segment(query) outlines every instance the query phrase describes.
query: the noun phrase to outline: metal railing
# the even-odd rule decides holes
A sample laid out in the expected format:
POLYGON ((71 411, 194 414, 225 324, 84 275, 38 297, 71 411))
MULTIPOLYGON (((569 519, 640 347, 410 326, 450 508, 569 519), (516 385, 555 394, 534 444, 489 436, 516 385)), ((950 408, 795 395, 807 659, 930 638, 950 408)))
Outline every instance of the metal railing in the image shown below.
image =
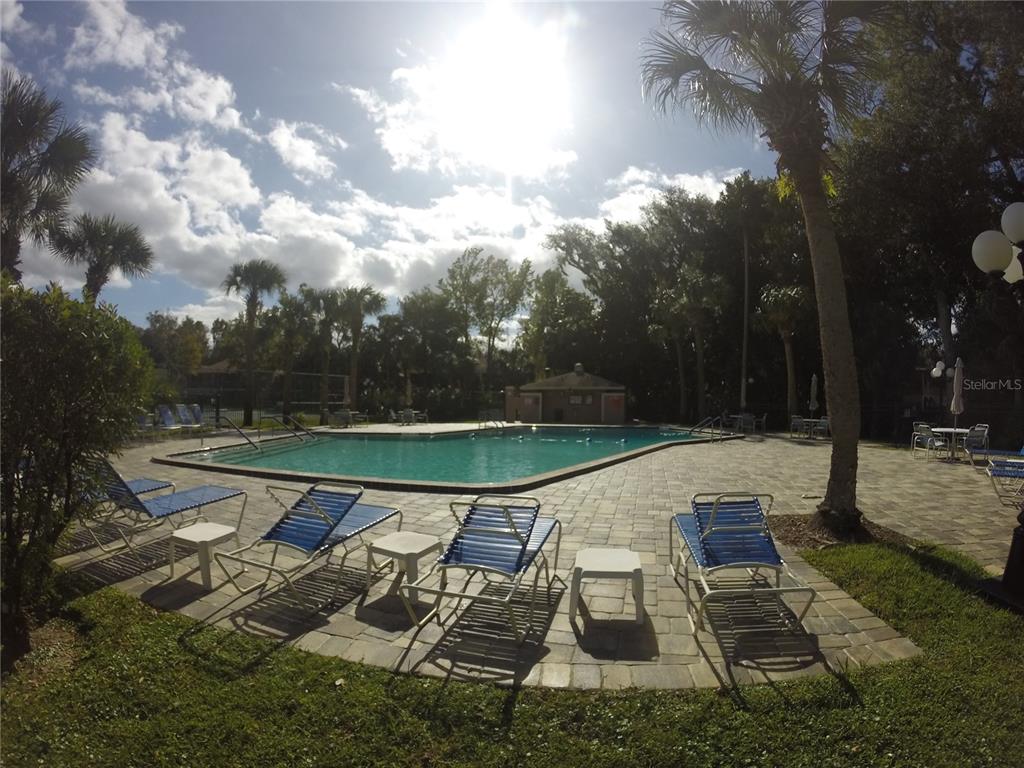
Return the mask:
POLYGON ((721 440, 724 436, 725 432, 723 419, 718 415, 713 417, 706 417, 688 431, 688 434, 692 435, 696 432, 701 434, 710 433, 713 441, 721 440))
POLYGON ((290 417, 279 417, 271 415, 265 415, 263 418, 281 425, 282 428, 288 432, 290 436, 297 438, 300 442, 304 442, 302 434, 291 427, 283 420, 289 418, 304 432, 313 440, 316 436, 309 432, 306 428, 290 417))
POLYGON ((221 415, 216 418, 217 426, 220 426, 220 422, 224 422, 240 435, 247 443, 258 451, 262 452, 261 446, 252 440, 228 417, 221 415))

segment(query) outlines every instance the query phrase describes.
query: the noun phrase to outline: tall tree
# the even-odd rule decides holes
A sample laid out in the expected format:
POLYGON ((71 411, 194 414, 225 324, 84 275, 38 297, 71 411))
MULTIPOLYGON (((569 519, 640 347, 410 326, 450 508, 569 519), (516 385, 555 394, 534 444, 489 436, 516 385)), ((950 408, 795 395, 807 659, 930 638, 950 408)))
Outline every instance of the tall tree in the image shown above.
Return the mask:
POLYGON ((282 391, 282 412, 284 416, 290 416, 293 385, 293 375, 296 361, 303 352, 314 330, 313 321, 306 304, 299 295, 291 294, 282 289, 278 298, 278 305, 269 311, 266 318, 271 337, 270 344, 273 356, 283 372, 282 391))
POLYGON ((53 238, 54 249, 68 264, 86 264, 85 283, 83 289, 83 298, 90 303, 95 303, 101 290, 109 280, 114 269, 119 269, 126 277, 144 277, 150 273, 153 260, 153 251, 136 225, 117 221, 112 215, 97 218, 86 213, 75 218, 73 225, 68 231, 55 234, 53 238))
POLYGON ((64 226, 68 196, 80 180, 87 174, 95 159, 86 131, 80 124, 65 122, 62 102, 48 97, 33 81, 4 68, 0 85, 0 266, 16 280, 21 279, 20 254, 22 239, 27 235, 40 244, 47 242, 64 226))
POLYGON ((759 312, 757 317, 759 325, 769 331, 778 335, 783 344, 785 357, 787 381, 787 414, 791 416, 797 412, 796 374, 793 337, 802 319, 806 314, 808 300, 800 286, 768 286, 761 292, 759 312))
POLYGON ((885 4, 822 2, 795 3, 755 2, 738 3, 677 0, 663 4, 663 27, 648 38, 642 67, 643 91, 663 113, 677 106, 692 107, 699 120, 718 129, 760 129, 779 158, 778 163, 791 179, 802 206, 815 281, 827 403, 832 425, 833 441, 829 481, 819 512, 824 523, 838 530, 859 525, 856 495, 860 409, 857 375, 842 264, 823 181, 828 159, 826 148, 833 127, 848 125, 863 104, 870 84, 869 71, 874 63, 869 46, 864 41, 864 27, 880 18, 885 4))
POLYGON ((152 312, 147 315, 148 326, 140 333, 140 340, 151 356, 157 367, 165 370, 170 381, 176 386, 180 386, 188 375, 194 373, 201 363, 207 349, 207 331, 205 325, 200 321, 187 317, 180 319, 164 313, 152 312))
POLYGON ((471 329, 475 320, 475 310, 479 303, 482 286, 482 278, 485 267, 485 261, 481 256, 483 249, 479 247, 471 247, 466 249, 450 266, 445 277, 438 282, 438 290, 445 296, 453 310, 458 313, 461 323, 460 331, 466 344, 472 343, 471 329))
POLYGON ((377 316, 384 310, 386 303, 383 294, 368 286, 352 286, 342 289, 340 299, 344 325, 351 345, 349 375, 350 406, 354 409, 358 407, 359 387, 359 354, 365 319, 368 315, 377 316))
POLYGON ((532 366, 535 380, 543 378, 548 367, 562 371, 571 370, 576 361, 592 367, 597 356, 598 347, 596 321, 593 300, 585 294, 571 287, 565 275, 559 269, 549 269, 536 278, 529 314, 523 324, 521 341, 529 362, 532 366))
POLYGON ((316 289, 304 284, 299 288, 299 294, 315 324, 317 329, 317 341, 320 351, 320 385, 319 389, 320 411, 320 426, 329 424, 329 383, 331 354, 335 341, 335 335, 342 328, 345 315, 341 292, 336 289, 316 289))
POLYGON ((525 260, 518 268, 512 268, 508 260, 489 255, 484 263, 474 311, 474 318, 481 334, 485 340, 485 380, 491 384, 492 363, 496 341, 501 337, 504 325, 510 321, 523 306, 531 284, 532 272, 529 260, 525 260))
POLYGON ((254 259, 247 262, 234 264, 222 284, 228 295, 233 291, 240 295, 244 294, 245 308, 244 318, 245 326, 245 335, 244 348, 246 372, 246 382, 243 421, 243 426, 253 426, 253 408, 255 397, 255 357, 257 320, 262 306, 262 297, 284 288, 286 277, 281 267, 274 263, 263 259, 254 259))

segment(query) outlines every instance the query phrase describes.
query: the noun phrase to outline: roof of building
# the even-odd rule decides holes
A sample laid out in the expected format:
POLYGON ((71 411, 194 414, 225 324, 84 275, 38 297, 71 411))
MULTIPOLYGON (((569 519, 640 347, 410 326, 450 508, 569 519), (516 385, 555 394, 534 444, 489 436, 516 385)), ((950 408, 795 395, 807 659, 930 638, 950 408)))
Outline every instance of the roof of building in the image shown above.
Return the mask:
POLYGON ((599 376, 584 371, 578 363, 574 371, 530 383, 520 387, 520 391, 567 390, 574 390, 625 391, 625 386, 599 376))

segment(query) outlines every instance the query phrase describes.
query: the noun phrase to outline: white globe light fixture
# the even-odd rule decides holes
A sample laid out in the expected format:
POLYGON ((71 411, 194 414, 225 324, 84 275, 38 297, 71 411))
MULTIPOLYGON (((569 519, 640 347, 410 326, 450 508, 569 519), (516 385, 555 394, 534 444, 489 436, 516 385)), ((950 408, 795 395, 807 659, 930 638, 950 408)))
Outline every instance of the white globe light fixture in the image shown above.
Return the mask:
POLYGON ((1001 219, 1001 227, 1003 232, 1011 242, 1018 245, 1024 242, 1024 202, 1015 202, 1008 206, 1003 213, 1001 219))
POLYGON ((1020 257, 1021 249, 1015 246, 1013 248, 1013 258, 1009 266, 1005 271, 1003 278, 1006 282, 1012 284, 1024 278, 1024 269, 1022 265, 1020 257))
POLYGON ((972 258, 977 267, 982 271, 988 274, 1004 274, 1012 262, 1013 254, 1011 244, 1001 232, 989 230, 978 235, 972 245, 972 258))

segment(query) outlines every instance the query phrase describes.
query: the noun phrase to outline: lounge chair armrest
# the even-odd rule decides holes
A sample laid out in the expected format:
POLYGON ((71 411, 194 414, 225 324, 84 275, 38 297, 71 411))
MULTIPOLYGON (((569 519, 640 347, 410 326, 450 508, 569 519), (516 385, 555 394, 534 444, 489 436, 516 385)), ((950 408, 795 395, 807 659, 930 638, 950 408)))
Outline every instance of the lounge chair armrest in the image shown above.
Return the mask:
POLYGON ((273 499, 287 512, 296 512, 293 508, 288 506, 275 492, 276 491, 291 493, 308 502, 315 514, 329 524, 333 525, 334 521, 324 512, 314 499, 310 497, 306 491, 284 486, 266 485, 266 493, 273 499))

